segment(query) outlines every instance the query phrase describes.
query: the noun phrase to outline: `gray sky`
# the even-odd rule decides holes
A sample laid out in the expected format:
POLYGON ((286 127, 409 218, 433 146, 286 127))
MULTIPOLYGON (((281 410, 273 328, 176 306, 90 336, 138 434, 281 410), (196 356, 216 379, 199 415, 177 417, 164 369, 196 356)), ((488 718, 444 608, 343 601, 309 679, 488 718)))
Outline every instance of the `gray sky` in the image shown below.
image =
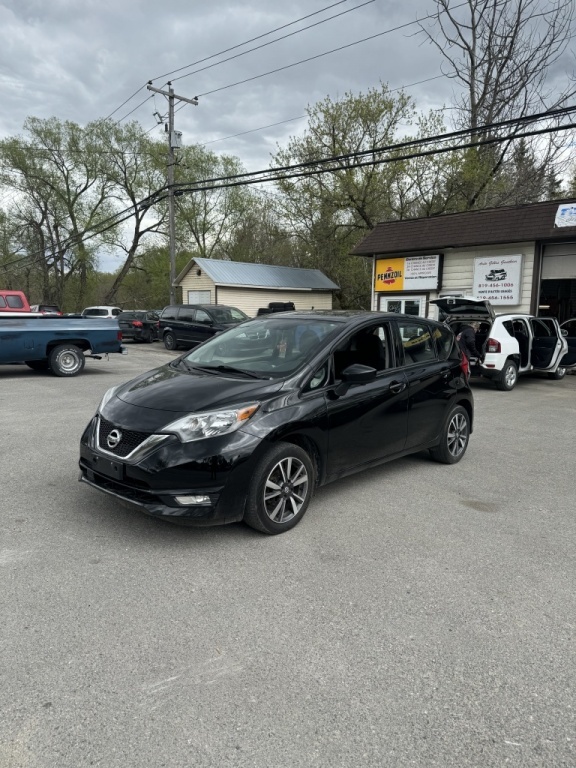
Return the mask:
MULTIPOLYGON (((267 167, 271 153, 306 126, 303 120, 286 121, 303 116, 306 108, 329 95, 333 100, 349 91, 357 93, 386 81, 393 90, 405 86, 421 113, 452 103, 452 82, 441 76, 441 55, 425 41, 416 24, 395 30, 435 11, 434 0, 262 0, 171 0, 167 3, 150 0, 8 0, 0 3, 0 137, 18 135, 27 116, 66 119, 82 124, 102 117, 137 119, 144 129, 163 135, 155 125, 154 110, 166 114, 166 100, 145 90, 148 79, 162 89, 171 78, 176 93, 191 98, 202 93, 199 106, 186 105, 176 113, 176 129, 182 131, 184 143, 206 143, 211 150, 237 155, 249 170, 267 167), (350 47, 239 85, 234 84, 343 46, 350 47), (238 56, 249 49, 268 44, 258 50, 238 56), (291 25, 272 34, 265 34, 284 25, 291 25), (377 34, 372 40, 351 44, 377 34), (243 136, 221 139, 247 131, 243 136)), ((574 64, 569 53, 554 69, 560 81, 574 64)))
MULTIPOLYGON (((167 113, 167 100, 146 90, 147 80, 162 89, 170 79, 177 94, 190 98, 199 96, 199 106, 186 105, 177 109, 175 127, 182 132, 184 144, 202 143, 215 152, 236 155, 249 171, 269 167, 270 155, 305 128, 305 109, 328 96, 334 101, 348 92, 357 94, 386 81, 391 89, 405 88, 422 114, 453 103, 453 82, 441 75, 441 54, 425 40, 414 22, 434 12, 434 0, 211 0, 172 0, 166 3, 153 0, 0 0, 0 138, 21 134, 26 117, 57 118, 84 124, 97 119, 136 120, 153 135, 164 136, 152 113, 167 113), (322 56, 337 47, 342 50, 322 56)), ((575 59, 569 51, 550 73, 559 89, 564 88, 575 59)))
MULTIPOLYGON (((206 143, 210 149, 237 155, 251 171, 268 165, 270 153, 304 127, 304 121, 282 122, 304 115, 305 108, 329 95, 334 100, 348 91, 358 93, 385 80, 394 89, 440 75, 440 56, 418 36, 416 24, 231 88, 235 83, 398 27, 433 11, 433 0, 344 0, 242 0, 172 0, 168 4, 150 0, 11 0, 0 4, 0 137, 18 135, 27 116, 67 119, 82 124, 103 117, 137 119, 144 128, 158 132, 152 112, 166 113, 166 103, 162 96, 153 96, 144 88, 148 80, 161 89, 170 78, 176 93, 190 98, 202 94, 198 107, 187 105, 176 113, 176 128, 182 131, 184 143, 206 143), (193 66, 188 66, 263 34, 259 40, 193 66), (316 15, 268 36, 267 32, 319 11, 316 15), (291 36, 245 55, 236 55, 294 32, 291 36), (283 124, 224 140, 219 139, 276 123, 283 124), (216 63, 234 55, 232 62, 216 63)), ((423 112, 451 101, 451 83, 442 78, 406 88, 423 112)))

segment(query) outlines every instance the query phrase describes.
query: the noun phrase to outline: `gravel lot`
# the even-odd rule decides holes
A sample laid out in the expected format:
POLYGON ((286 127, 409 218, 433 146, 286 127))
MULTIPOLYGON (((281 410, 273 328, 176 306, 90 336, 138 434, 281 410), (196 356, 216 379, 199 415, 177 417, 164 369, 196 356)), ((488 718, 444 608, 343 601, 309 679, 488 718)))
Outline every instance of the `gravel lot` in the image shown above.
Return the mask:
POLYGON ((105 389, 175 357, 160 346, 130 344, 128 356, 88 362, 83 376, 65 381, 15 365, 0 367, 2 505, 0 512, 0 641, 2 668, 0 691, 0 768, 154 768, 227 767, 266 768, 387 766, 453 767, 576 766, 575 561, 576 507, 574 441, 576 430, 576 375, 555 383, 544 377, 523 377, 512 393, 499 392, 485 380, 475 384, 476 426, 466 458, 456 467, 437 465, 423 453, 321 488, 300 526, 279 537, 266 537, 240 524, 212 529, 181 528, 147 517, 77 482, 78 440, 105 389))

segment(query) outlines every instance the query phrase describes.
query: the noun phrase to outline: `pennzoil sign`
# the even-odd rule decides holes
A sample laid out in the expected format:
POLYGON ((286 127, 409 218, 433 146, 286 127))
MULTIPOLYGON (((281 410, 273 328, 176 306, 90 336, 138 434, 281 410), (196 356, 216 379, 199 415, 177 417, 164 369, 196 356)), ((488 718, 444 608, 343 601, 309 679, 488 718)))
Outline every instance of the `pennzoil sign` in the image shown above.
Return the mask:
POLYGON ((422 256, 382 259, 377 259, 375 264, 374 287, 375 292, 391 292, 421 290, 433 290, 438 288, 439 280, 440 258, 437 254, 429 256, 422 256))

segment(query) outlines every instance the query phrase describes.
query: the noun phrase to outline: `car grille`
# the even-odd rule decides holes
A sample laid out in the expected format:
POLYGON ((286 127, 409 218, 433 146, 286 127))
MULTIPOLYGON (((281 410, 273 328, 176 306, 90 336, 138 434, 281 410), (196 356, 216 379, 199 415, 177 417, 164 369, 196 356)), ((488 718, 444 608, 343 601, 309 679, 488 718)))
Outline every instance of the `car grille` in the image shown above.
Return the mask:
POLYGON ((101 448, 120 457, 126 457, 134 450, 145 440, 149 437, 151 433, 140 432, 129 430, 119 429, 122 436, 120 441, 113 449, 108 445, 107 440, 110 433, 116 428, 114 424, 100 416, 98 436, 98 443, 101 448))

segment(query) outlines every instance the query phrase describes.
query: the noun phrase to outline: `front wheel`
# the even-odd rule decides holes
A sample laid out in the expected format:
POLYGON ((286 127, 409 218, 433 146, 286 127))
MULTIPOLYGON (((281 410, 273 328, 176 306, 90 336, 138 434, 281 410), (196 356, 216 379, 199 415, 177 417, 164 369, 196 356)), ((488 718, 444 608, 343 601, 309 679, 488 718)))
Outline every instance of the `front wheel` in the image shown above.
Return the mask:
POLYGON ((559 380, 563 379, 566 375, 567 371, 566 368, 562 367, 557 367, 556 371, 548 373, 548 377, 551 379, 555 380, 559 380))
POLYGON ((512 360, 507 360, 499 375, 495 380, 496 386, 500 391, 509 391, 513 389, 517 382, 518 378, 518 369, 516 363, 512 360))
POLYGON ((303 517, 313 494, 315 479, 314 465, 308 453, 299 446, 287 443, 277 443, 265 454, 255 469, 247 499, 244 521, 253 528, 272 535, 281 533, 294 527, 303 517))
POLYGON ((449 414, 444 425, 440 442, 436 447, 430 449, 430 454, 435 461, 446 464, 454 464, 460 461, 464 455, 468 445, 470 433, 470 418, 466 409, 462 406, 456 406, 449 414))
POLYGON ((169 332, 164 335, 163 339, 166 350, 176 350, 177 348, 176 338, 174 334, 169 332))
POLYGON ((85 357, 82 350, 73 345, 61 345, 54 348, 51 352, 48 359, 49 368, 55 376, 64 377, 72 377, 77 375, 83 370, 85 363, 85 357))

